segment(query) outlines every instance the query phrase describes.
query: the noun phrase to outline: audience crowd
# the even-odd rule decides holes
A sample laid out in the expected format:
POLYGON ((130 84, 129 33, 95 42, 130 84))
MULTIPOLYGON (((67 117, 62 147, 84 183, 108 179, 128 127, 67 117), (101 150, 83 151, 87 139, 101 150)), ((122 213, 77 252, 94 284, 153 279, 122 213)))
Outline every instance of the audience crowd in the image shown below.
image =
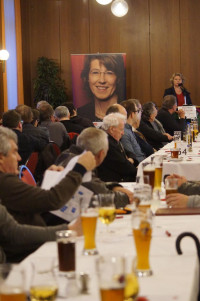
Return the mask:
MULTIPOLYGON (((72 197, 81 184, 94 193, 92 194, 107 193, 113 194, 116 208, 121 208, 134 201, 134 197, 132 192, 122 187, 121 182, 135 182, 138 164, 168 143, 173 140, 174 131, 178 130, 184 132, 186 125, 185 114, 182 109, 177 111, 177 99, 175 95, 169 95, 166 91, 161 108, 158 112, 156 105, 152 102, 145 103, 143 107, 139 100, 133 99, 124 100, 119 104, 113 104, 108 108, 105 116, 102 121, 101 129, 95 128, 92 122, 88 119, 79 115, 71 102, 64 103, 54 109, 47 101, 42 100, 37 103, 36 109, 25 105, 18 105, 16 108, 3 113, 0 131, 0 198, 1 202, 0 209, 1 220, 0 227, 0 262, 8 261, 13 262, 20 261, 46 241, 55 240, 55 232, 60 229, 75 229, 81 235, 81 225, 79 217, 74 223, 69 223, 52 215, 50 211, 62 208, 72 197), (76 164, 59 183, 48 190, 41 189, 40 185, 46 168, 57 171, 62 171, 75 156, 79 156, 76 164), (19 166, 30 163, 30 157, 35 151, 38 155, 38 161, 33 175, 38 182, 36 187, 26 183, 18 177, 19 166), (92 171, 91 180, 82 182, 83 178, 87 171, 92 171)), ((173 207, 200 207, 200 183, 190 182, 178 175, 171 175, 178 178, 179 184, 178 193, 167 196, 167 203, 173 207)), ((175 81, 174 86, 178 92, 178 86, 175 81)))

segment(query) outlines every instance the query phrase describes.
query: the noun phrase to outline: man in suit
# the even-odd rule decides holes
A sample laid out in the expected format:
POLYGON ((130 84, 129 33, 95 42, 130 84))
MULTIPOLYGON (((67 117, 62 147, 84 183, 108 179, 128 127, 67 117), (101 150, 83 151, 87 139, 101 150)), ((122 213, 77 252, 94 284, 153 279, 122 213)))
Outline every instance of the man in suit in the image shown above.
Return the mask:
POLYGON ((136 176, 137 171, 132 158, 128 158, 120 141, 121 138, 124 133, 124 127, 126 120, 125 116, 119 113, 112 113, 104 117, 103 122, 102 128, 106 131, 108 135, 109 147, 108 153, 103 162, 98 168, 98 174, 102 181, 114 181, 121 182, 134 181, 136 176))

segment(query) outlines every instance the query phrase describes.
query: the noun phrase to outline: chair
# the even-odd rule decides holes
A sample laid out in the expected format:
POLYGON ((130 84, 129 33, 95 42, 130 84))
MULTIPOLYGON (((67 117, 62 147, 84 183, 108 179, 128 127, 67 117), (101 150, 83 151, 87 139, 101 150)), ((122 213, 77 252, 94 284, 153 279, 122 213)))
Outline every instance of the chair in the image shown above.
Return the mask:
POLYGON ((38 161, 38 152, 33 152, 28 159, 26 163, 26 166, 30 171, 34 176, 35 171, 38 161))
POLYGON ((68 133, 70 140, 70 141, 72 144, 76 144, 76 140, 79 135, 79 134, 74 132, 70 132, 68 133))
POLYGON ((21 180, 27 184, 34 186, 36 186, 36 182, 31 172, 27 167, 28 166, 23 165, 21 167, 20 165, 19 177, 21 180))
POLYGON ((50 144, 54 147, 53 148, 57 155, 58 157, 60 155, 61 151, 59 147, 55 142, 51 141, 48 143, 50 144))

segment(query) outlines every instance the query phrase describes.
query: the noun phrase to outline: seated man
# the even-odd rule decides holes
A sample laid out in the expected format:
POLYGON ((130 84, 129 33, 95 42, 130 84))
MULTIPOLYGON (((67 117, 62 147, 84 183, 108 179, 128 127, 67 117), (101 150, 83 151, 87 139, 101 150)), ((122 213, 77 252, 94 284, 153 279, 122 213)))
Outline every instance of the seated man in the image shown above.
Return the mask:
POLYGON ((77 221, 67 225, 63 224, 58 226, 50 227, 40 227, 36 226, 22 225, 18 224, 16 220, 9 214, 4 206, 0 205, 0 264, 6 261, 11 262, 16 262, 20 261, 33 252, 42 244, 47 241, 54 241, 56 237, 56 231, 69 229, 77 231, 78 236, 82 234, 80 219, 79 217, 77 221))
POLYGON ((9 110, 3 114, 2 122, 4 127, 6 127, 12 129, 16 134, 18 138, 18 143, 19 153, 21 157, 19 164, 25 164, 32 152, 36 151, 40 151, 43 149, 43 145, 41 144, 39 139, 35 135, 34 137, 25 133, 23 133, 22 128, 21 115, 15 110, 9 110))
POLYGON ((65 205, 68 200, 72 197, 81 183, 82 177, 87 170, 92 170, 96 165, 95 159, 91 152, 87 152, 81 155, 74 167, 57 185, 48 190, 43 189, 29 185, 21 181, 18 176, 18 162, 21 159, 18 153, 17 142, 17 137, 15 133, 9 129, 0 126, 0 197, 2 204, 6 207, 9 212, 19 223, 32 225, 45 226, 45 223, 40 214, 47 211, 58 209, 65 205))
POLYGON ((70 115, 69 111, 66 106, 58 106, 55 110, 54 114, 55 120, 61 122, 65 127, 68 133, 73 132, 80 134, 83 129, 85 128, 81 126, 81 125, 73 123, 70 119, 70 115))
POLYGON ((176 97, 173 95, 166 95, 163 99, 163 101, 161 109, 158 111, 157 118, 160 121, 164 128, 166 132, 172 136, 174 136, 174 131, 184 131, 186 126, 185 116, 185 112, 181 109, 181 110, 176 111, 177 107, 176 97), (174 119, 176 118, 172 115, 175 113, 177 113, 180 119, 174 119))
POLYGON ((126 120, 125 116, 121 114, 117 113, 113 113, 104 117, 103 122, 102 128, 106 131, 108 135, 109 147, 107 155, 104 160, 102 164, 98 168, 98 174, 101 180, 106 181, 129 182, 133 182, 135 179, 137 171, 132 158, 128 158, 120 141, 121 138, 124 133, 124 127, 126 120))
POLYGON ((200 182, 192 181, 188 181, 185 177, 177 175, 178 174, 174 174, 168 177, 178 178, 178 192, 180 193, 173 193, 166 196, 166 199, 168 206, 175 207, 183 208, 186 207, 200 207, 200 182))
MULTIPOLYGON (((26 134, 34 137, 38 139, 42 150, 49 142, 49 133, 46 127, 39 127, 35 126, 32 124, 33 116, 33 111, 30 106, 24 105, 18 105, 15 110, 21 115, 21 118, 23 122, 22 132, 26 134)), ((39 111, 37 111, 38 113, 39 116, 39 111)))
POLYGON ((63 124, 59 123, 60 122, 55 122, 54 116, 54 112, 53 107, 49 104, 43 104, 43 105, 39 107, 40 115, 40 126, 45 127, 49 130, 49 132, 50 140, 54 142, 63 150, 69 147, 70 143, 70 140, 66 130, 63 124))
MULTIPOLYGON (((76 146, 72 145, 69 150, 64 150, 58 158, 57 157, 56 163, 65 167, 68 163, 72 156, 78 155, 84 151, 84 150, 91 151, 95 157, 97 167, 100 166, 104 159, 107 153, 108 149, 108 141, 107 134, 102 130, 95 128, 88 128, 83 130, 77 139, 76 146)), ((115 193, 115 203, 116 207, 123 207, 130 202, 131 204, 133 201, 133 193, 130 191, 124 188, 116 182, 109 182, 107 183, 100 180, 94 172, 93 173, 92 180, 89 182, 85 182, 81 184, 84 186, 95 193, 93 194, 106 193, 115 193)))

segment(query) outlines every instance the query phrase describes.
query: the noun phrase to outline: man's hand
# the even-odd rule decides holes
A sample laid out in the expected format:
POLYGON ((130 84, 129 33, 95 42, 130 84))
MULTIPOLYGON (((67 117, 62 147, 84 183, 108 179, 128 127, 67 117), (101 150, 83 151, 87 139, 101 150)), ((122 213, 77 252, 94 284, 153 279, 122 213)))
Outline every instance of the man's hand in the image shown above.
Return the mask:
POLYGON ((51 165, 48 169, 49 170, 56 171, 60 171, 64 170, 64 167, 62 166, 51 165))
POLYGON ((132 192, 129 190, 125 188, 118 186, 115 187, 111 190, 116 191, 118 191, 124 193, 128 196, 129 200, 129 201, 132 205, 134 199, 133 192, 132 192))
POLYGON ((73 230, 76 231, 78 236, 84 235, 83 234, 82 228, 81 217, 79 217, 73 221, 72 222, 68 224, 68 228, 69 230, 73 230))
POLYGON ((183 109, 179 109, 178 112, 177 112, 179 117, 181 118, 185 118, 185 111, 183 109))
POLYGON ((187 206, 188 200, 188 196, 183 194, 177 193, 174 193, 167 195, 166 198, 167 205, 170 207, 177 208, 186 208, 187 206))
POLYGON ((130 163, 133 164, 134 164, 134 160, 131 158, 127 158, 130 163))
POLYGON ((183 183, 187 182, 187 179, 185 177, 181 176, 180 176, 177 174, 173 174, 167 177, 168 178, 177 178, 178 180, 178 187, 182 185, 183 183))
POLYGON ((173 138, 173 136, 169 135, 171 134, 165 133, 163 134, 166 135, 168 139, 168 140, 172 140, 173 138))
POLYGON ((82 165, 82 166, 86 168, 87 171, 89 171, 93 170, 96 166, 96 161, 94 156, 91 151, 86 151, 88 152, 84 152, 79 158, 77 162, 78 163, 82 165))

